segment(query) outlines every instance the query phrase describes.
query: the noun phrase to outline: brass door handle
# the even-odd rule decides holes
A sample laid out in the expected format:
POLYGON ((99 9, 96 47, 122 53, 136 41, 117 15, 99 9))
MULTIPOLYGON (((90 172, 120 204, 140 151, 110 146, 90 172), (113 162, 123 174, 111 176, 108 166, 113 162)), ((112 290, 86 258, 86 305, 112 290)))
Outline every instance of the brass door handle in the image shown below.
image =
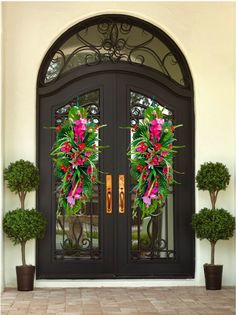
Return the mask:
POLYGON ((106 175, 106 212, 107 214, 111 214, 112 212, 112 175, 106 175))
POLYGON ((123 214, 124 212, 125 214, 125 175, 119 175, 119 213, 123 214))

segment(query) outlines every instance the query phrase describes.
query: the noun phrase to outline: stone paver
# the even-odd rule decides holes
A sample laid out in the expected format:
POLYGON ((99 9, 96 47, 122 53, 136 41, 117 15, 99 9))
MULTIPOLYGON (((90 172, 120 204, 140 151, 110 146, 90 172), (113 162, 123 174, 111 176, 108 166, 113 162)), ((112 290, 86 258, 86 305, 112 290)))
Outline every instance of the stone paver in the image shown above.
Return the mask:
POLYGON ((57 289, 36 289, 30 292, 20 292, 14 289, 6 289, 1 298, 1 315, 21 315, 30 314, 39 315, 43 314, 60 315, 150 315, 154 314, 161 315, 236 315, 235 300, 235 288, 224 288, 218 291, 208 291, 201 287, 168 287, 148 288, 79 288, 57 289))

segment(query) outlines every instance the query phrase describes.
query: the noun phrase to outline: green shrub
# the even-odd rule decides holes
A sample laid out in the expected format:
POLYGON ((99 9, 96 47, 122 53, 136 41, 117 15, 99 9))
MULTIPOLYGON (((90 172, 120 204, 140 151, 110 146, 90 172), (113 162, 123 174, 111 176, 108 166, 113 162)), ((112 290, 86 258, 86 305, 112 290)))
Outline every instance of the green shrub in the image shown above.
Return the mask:
POLYGON ((197 186, 199 190, 205 190, 209 191, 212 205, 213 210, 214 209, 216 204, 217 196, 220 190, 225 190, 229 183, 230 179, 230 175, 228 170, 226 166, 221 163, 217 162, 216 163, 208 162, 200 166, 200 169, 197 174, 196 178, 197 186))
POLYGON ((192 225, 196 232, 197 237, 200 239, 207 239, 211 244, 211 264, 214 264, 215 245, 218 240, 227 240, 232 237, 234 232, 235 226, 235 218, 227 211, 223 209, 211 209, 203 208, 200 212, 193 215, 192 218, 192 225))
POLYGON ((14 245, 21 244, 22 260, 22 264, 26 266, 25 255, 25 245, 28 240, 35 239, 39 239, 43 238, 45 232, 46 226, 46 220, 41 213, 34 209, 30 210, 21 209, 17 209, 6 213, 3 220, 3 230, 12 241, 14 245))
POLYGON ((26 161, 21 159, 21 160, 15 162, 10 164, 4 171, 4 179, 8 181, 8 188, 13 192, 17 193, 20 199, 21 204, 21 208, 24 209, 24 203, 27 192, 29 192, 33 191, 37 189, 39 184, 39 173, 38 169, 34 165, 34 164, 29 161, 26 161))

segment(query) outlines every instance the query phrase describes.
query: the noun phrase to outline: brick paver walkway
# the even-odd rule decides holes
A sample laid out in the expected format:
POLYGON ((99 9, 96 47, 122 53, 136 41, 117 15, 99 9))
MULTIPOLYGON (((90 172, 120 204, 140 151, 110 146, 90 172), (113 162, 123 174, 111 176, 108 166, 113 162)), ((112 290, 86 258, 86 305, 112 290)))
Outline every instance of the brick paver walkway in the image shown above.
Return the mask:
POLYGON ((82 288, 60 289, 36 289, 31 292, 19 292, 13 289, 8 289, 3 293, 1 302, 2 306, 1 314, 14 315, 37 314, 76 315, 84 314, 93 315, 97 315, 104 314, 108 315, 133 314, 149 315, 153 314, 168 315, 235 315, 235 288, 224 288, 219 291, 207 291, 201 287, 168 287, 148 288, 144 288, 82 288))

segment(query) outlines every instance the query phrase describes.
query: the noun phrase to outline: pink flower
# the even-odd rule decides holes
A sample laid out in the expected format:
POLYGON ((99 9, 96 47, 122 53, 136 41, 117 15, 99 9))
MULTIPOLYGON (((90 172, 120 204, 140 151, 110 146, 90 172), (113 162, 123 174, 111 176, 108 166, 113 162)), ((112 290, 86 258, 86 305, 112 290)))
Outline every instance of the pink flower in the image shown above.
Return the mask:
POLYGON ((69 152, 71 150, 72 146, 67 142, 66 142, 62 145, 61 150, 63 152, 69 152))
POLYGON ((160 161, 159 161, 157 156, 154 156, 151 162, 152 165, 159 165, 160 161))
POLYGON ((88 166, 87 170, 87 174, 90 174, 88 175, 92 174, 93 170, 94 169, 90 166, 88 166))
POLYGON ((144 200, 142 201, 146 204, 146 208, 148 208, 151 204, 151 199, 149 197, 145 196, 141 198, 144 200))
POLYGON ((164 151, 162 151, 161 153, 161 157, 162 156, 164 157, 168 155, 168 152, 164 151))
POLYGON ((93 153, 89 151, 88 150, 85 154, 86 157, 90 157, 92 154, 93 153))
POLYGON ((85 161, 86 163, 87 159, 86 157, 82 158, 80 155, 79 158, 78 156, 75 162, 76 165, 83 165, 84 163, 85 161))
POLYGON ((142 196, 143 201, 146 205, 147 209, 151 204, 152 199, 156 199, 157 198, 158 186, 154 186, 149 194, 150 185, 151 184, 149 184, 147 189, 143 197, 142 196))
POLYGON ((77 200, 81 198, 81 194, 83 189, 81 184, 78 186, 74 192, 74 185, 72 185, 72 187, 70 191, 68 196, 67 197, 67 201, 70 205, 70 206, 72 209, 75 203, 75 200, 77 200))
POLYGON ((137 150, 139 152, 145 152, 148 147, 148 145, 143 142, 142 142, 138 145, 137 150))
POLYGON ((168 174, 169 170, 169 166, 164 166, 163 169, 163 174, 168 174))
POLYGON ((164 123, 164 119, 160 118, 160 119, 159 118, 155 119, 151 121, 150 122, 150 131, 151 135, 150 136, 153 142, 153 137, 157 137, 156 138, 158 142, 160 140, 160 136, 162 129, 162 124, 164 123))
POLYGON ((74 197, 70 196, 67 196, 67 202, 69 203, 71 208, 73 208, 74 204, 75 204, 75 200, 74 197))
POLYGON ((87 119, 82 119, 82 118, 80 119, 75 121, 74 124, 75 125, 74 128, 74 135, 76 143, 78 141, 78 137, 79 137, 81 142, 85 141, 84 140, 86 129, 87 119))

